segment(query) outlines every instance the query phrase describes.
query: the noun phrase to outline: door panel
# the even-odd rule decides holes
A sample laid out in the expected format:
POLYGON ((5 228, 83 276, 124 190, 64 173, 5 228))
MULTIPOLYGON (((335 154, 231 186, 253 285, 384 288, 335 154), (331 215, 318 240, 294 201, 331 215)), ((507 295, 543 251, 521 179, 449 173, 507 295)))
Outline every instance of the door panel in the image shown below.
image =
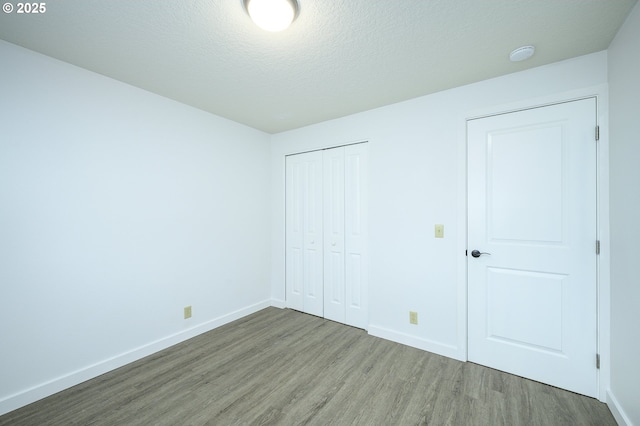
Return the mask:
POLYGON ((311 152, 303 155, 308 156, 307 163, 306 187, 304 193, 304 232, 305 262, 304 267, 306 272, 304 298, 304 312, 323 317, 324 296, 323 257, 323 215, 322 211, 323 183, 322 152, 311 152))
POLYGON ((497 268, 487 268, 487 308, 488 314, 487 333, 488 339, 525 346, 539 350, 551 351, 557 353, 561 351, 562 329, 562 314, 563 284, 567 277, 566 275, 545 273, 497 268))
POLYGON ((304 157, 286 157, 286 273, 286 294, 287 306, 293 309, 303 311, 304 263, 304 249, 303 245, 304 237, 303 229, 304 193, 304 177, 306 173, 306 167, 304 157))
POLYGON ((476 258, 468 256, 468 359, 475 362, 590 396, 596 395, 597 373, 595 364, 596 350, 596 190, 595 99, 588 99, 468 121, 468 230, 469 252, 475 249, 488 253, 476 258))
POLYGON ((314 244, 316 238, 321 237, 322 225, 322 190, 323 186, 322 177, 322 158, 320 153, 308 153, 304 155, 311 157, 306 161, 306 171, 305 190, 303 195, 304 201, 304 224, 305 240, 310 244, 314 244))
POLYGON ((286 301, 288 307, 319 316, 323 316, 323 282, 322 223, 322 156, 319 151, 286 157, 286 278, 286 301))
POLYGON ((346 276, 346 324, 361 328, 366 328, 368 321, 368 302, 367 247, 367 239, 368 217, 367 213, 368 195, 368 144, 358 144, 345 147, 345 208, 346 276))
POLYGON ((363 256, 353 253, 349 253, 349 257, 347 261, 349 265, 348 272, 349 291, 347 297, 349 301, 348 307, 351 309, 350 318, 350 325, 355 325, 359 322, 357 316, 364 307, 364 301, 366 300, 365 287, 363 281, 364 268, 363 263, 363 256))
POLYGON ((325 291, 324 310, 325 318, 344 323, 345 319, 345 256, 344 223, 345 210, 344 147, 323 150, 325 192, 324 196, 325 268, 325 291))
POLYGON ((498 240, 553 242, 563 242, 563 221, 566 211, 564 204, 568 200, 563 195, 567 170, 563 161, 566 149, 562 134, 562 123, 547 123, 542 125, 513 129, 509 131, 492 133, 488 146, 488 157, 487 196, 489 203, 489 238, 494 241, 498 240))

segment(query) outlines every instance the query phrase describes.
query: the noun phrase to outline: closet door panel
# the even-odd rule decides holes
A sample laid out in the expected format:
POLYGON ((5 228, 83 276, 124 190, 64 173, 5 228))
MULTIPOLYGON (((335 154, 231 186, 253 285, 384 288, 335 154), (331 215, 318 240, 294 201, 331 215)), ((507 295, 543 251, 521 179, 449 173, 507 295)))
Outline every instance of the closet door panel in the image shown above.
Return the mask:
POLYGON ((345 263, 344 240, 344 204, 345 200, 344 181, 344 148, 340 147, 323 151, 324 183, 324 286, 324 312, 325 318, 344 323, 345 319, 345 263))
POLYGON ((285 209, 286 221, 286 269, 285 273, 286 291, 286 305, 290 308, 303 311, 304 278, 304 243, 303 222, 304 200, 304 183, 307 166, 302 156, 288 156, 286 160, 286 205, 285 209))
POLYGON ((323 200, 323 157, 322 152, 311 152, 303 155, 307 158, 307 163, 304 196, 303 220, 304 238, 304 268, 305 272, 304 289, 304 312, 315 315, 323 316, 324 299, 323 294, 324 287, 323 276, 323 212, 322 208, 323 200))
POLYGON ((346 295, 345 323, 360 328, 366 328, 368 321, 368 286, 367 243, 368 219, 367 211, 368 177, 368 144, 358 144, 345 147, 345 259, 346 279, 345 283, 346 295))
POLYGON ((285 190, 286 206, 285 218, 286 224, 286 270, 285 274, 286 288, 286 303, 287 307, 319 316, 323 316, 323 300, 322 205, 322 154, 318 152, 304 153, 286 157, 286 186, 285 190))

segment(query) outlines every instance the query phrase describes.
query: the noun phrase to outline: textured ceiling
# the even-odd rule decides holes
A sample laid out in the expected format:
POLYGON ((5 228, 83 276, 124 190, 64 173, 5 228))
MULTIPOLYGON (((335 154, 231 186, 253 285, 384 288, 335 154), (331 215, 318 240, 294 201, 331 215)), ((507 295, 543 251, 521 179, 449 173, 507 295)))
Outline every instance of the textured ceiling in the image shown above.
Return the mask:
POLYGON ((54 0, 47 3, 46 13, 37 15, 0 14, 0 38, 36 51, 270 133, 275 133, 339 117, 454 87, 573 57, 606 49, 637 0, 299 0, 300 14, 292 26, 282 33, 268 33, 255 26, 244 11, 241 0, 54 0), (510 63, 507 57, 512 49, 532 43, 537 49, 533 59, 520 63, 510 63))

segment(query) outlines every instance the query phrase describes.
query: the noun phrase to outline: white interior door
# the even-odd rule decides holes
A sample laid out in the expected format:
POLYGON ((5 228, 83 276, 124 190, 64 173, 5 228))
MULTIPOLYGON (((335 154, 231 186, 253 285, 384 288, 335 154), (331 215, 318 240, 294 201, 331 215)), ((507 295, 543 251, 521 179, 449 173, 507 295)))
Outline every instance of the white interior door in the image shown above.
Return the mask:
POLYGON ((287 306, 291 308, 315 315, 323 316, 323 233, 322 193, 323 189, 322 174, 322 152, 311 152, 287 157, 286 163, 286 275, 285 273, 287 306))
POLYGON ((593 98, 468 121, 468 360, 589 396, 597 396, 596 353, 597 349, 596 320, 596 104, 593 98), (473 258, 472 249, 487 253, 473 258))

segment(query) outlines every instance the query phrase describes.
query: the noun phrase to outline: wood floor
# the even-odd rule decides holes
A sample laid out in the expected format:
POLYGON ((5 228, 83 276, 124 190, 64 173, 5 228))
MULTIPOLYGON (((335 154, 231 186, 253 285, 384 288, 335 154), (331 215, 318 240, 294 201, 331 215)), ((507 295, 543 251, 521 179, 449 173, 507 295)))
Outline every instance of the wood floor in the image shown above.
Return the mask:
POLYGON ((606 405, 596 400, 470 363, 464 363, 370 336, 364 331, 294 311, 268 308, 259 312, 0 417, 0 425, 234 425, 238 424, 385 425, 616 425, 606 405))

